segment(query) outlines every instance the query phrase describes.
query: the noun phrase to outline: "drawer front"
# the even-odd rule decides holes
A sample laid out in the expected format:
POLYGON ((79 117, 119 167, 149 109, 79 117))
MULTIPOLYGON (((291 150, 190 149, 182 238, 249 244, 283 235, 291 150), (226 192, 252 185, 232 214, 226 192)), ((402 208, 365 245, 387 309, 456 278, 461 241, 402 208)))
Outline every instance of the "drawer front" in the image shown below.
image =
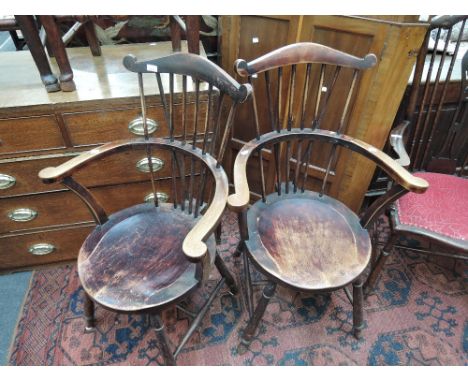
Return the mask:
MULTIPOLYGON (((149 180, 149 169, 145 150, 132 150, 126 152, 118 153, 94 162, 88 166, 75 172, 74 177, 77 181, 88 187, 111 185, 149 180)), ((16 160, 9 162, 0 163, 0 197, 12 196, 64 189, 65 188, 61 183, 45 184, 38 177, 39 170, 50 166, 55 167, 76 156, 74 155, 40 159, 26 160, 16 160)), ((157 150, 153 149, 151 153, 154 171, 158 177, 170 177, 172 173, 171 152, 164 150, 157 150)))
POLYGON ((85 239, 95 226, 90 226, 75 228, 66 228, 58 230, 6 237, 0 239, 0 270, 5 270, 29 266, 39 265, 76 259, 80 248, 85 239))
MULTIPOLYGON (((141 136, 131 132, 129 129, 129 123, 140 116, 140 109, 129 109, 125 110, 105 110, 97 112, 69 113, 64 113, 63 118, 74 146, 98 144, 120 139, 129 139, 141 136)), ((169 129, 164 116, 164 110, 162 106, 155 106, 147 108, 147 117, 154 120, 157 125, 156 131, 150 135, 158 137, 165 137, 169 136, 169 129)), ((174 130, 176 136, 181 136, 183 132, 182 121, 182 105, 176 104, 174 107, 174 130)), ((194 104, 189 104, 187 108, 187 117, 186 126, 187 134, 194 132, 194 104)), ((199 110, 197 133, 204 132, 204 120, 206 116, 206 103, 201 103, 199 110)))
MULTIPOLYGON (((51 193, 25 196, 2 200, 0 206, 0 233, 7 233, 30 229, 37 229, 52 226, 57 226, 83 222, 93 222, 92 216, 85 204, 73 193, 69 191, 60 191, 51 193)), ((99 187, 91 189, 92 193, 108 214, 144 202, 146 196, 152 192, 151 181, 124 185, 99 187)), ((170 196, 171 184, 170 180, 157 181, 157 190, 170 196)))
POLYGON ((0 119, 0 140, 3 142, 0 145, 0 155, 9 155, 17 153, 49 149, 64 148, 65 144, 63 141, 61 133, 54 116, 39 116, 35 117, 7 119, 0 119))

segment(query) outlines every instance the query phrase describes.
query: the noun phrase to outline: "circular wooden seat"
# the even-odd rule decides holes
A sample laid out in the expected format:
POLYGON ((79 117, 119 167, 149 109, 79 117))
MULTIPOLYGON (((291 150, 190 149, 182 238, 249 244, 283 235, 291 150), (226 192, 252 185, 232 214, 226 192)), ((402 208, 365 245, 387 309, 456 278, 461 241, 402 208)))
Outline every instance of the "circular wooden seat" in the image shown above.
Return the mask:
MULTIPOLYGON (((89 296, 98 303, 108 308, 119 311, 138 311, 170 303, 191 291, 198 283, 197 264, 190 262, 182 252, 182 244, 185 237, 198 220, 188 213, 174 208, 173 204, 163 203, 157 208, 149 204, 142 204, 125 209, 111 216, 105 224, 96 227, 83 244, 78 257, 78 272, 83 287, 89 296)), ((212 260, 214 259, 215 249, 214 237, 210 237, 207 243, 212 260)))
POLYGON ((364 271, 370 259, 371 253, 371 243, 367 231, 361 227, 358 217, 342 203, 325 195, 321 196, 316 192, 305 191, 304 193, 272 194, 267 197, 266 202, 259 200, 249 209, 247 219, 248 223, 249 239, 245 243, 253 261, 267 274, 292 287, 305 291, 332 290, 340 288, 352 282, 364 271))

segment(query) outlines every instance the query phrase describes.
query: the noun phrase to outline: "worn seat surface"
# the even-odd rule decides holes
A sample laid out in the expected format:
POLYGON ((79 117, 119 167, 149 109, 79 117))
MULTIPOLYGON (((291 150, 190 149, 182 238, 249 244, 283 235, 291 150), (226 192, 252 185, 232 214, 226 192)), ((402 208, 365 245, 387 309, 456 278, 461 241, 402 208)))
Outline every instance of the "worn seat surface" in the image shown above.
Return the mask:
MULTIPOLYGON (((190 262, 182 252, 182 243, 188 232, 199 220, 168 203, 163 203, 157 208, 147 203, 128 208, 110 216, 109 221, 101 226, 97 226, 84 243, 78 256, 78 272, 84 289, 95 301, 108 308, 123 311, 136 311, 162 305, 174 301, 191 291, 200 282, 196 276, 197 264, 190 262)), ((207 243, 212 260, 215 252, 214 238, 210 238, 207 243)))
POLYGON ((263 270, 280 281, 301 290, 331 290, 340 288, 350 283, 361 274, 369 262, 371 251, 371 245, 368 233, 361 227, 358 217, 342 203, 325 195, 321 196, 316 192, 307 191, 299 193, 282 195, 272 194, 268 196, 265 203, 260 200, 249 209, 247 218, 248 222, 249 238, 245 243, 252 258, 263 270))
POLYGON ((412 226, 435 232, 453 239, 468 241, 468 208, 466 208, 466 202, 468 199, 468 180, 455 176, 436 173, 422 172, 413 174, 428 181, 429 185, 428 191, 423 194, 419 194, 409 193, 396 202, 399 223, 409 226, 412 226))

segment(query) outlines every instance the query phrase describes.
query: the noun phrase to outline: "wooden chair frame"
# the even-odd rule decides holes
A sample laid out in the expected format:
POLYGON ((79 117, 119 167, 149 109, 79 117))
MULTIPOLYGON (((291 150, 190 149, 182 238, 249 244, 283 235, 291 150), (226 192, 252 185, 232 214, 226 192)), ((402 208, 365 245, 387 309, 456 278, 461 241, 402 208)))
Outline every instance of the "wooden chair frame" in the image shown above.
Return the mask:
POLYGON ((82 282, 80 270, 85 272, 85 268, 81 268, 96 241, 100 241, 99 232, 105 232, 109 225, 127 215, 132 216, 133 211, 145 210, 151 207, 145 204, 134 206, 109 216, 87 188, 75 180, 73 174, 100 159, 128 150, 145 150, 147 157, 154 197, 154 211, 180 211, 196 221, 183 240, 182 250, 189 262, 196 263, 195 282, 185 283, 186 287, 171 294, 164 292, 157 302, 135 305, 127 298, 124 310, 118 304, 97 302, 93 297, 94 290, 89 286, 83 285, 85 292, 85 316, 88 331, 95 327, 94 307, 96 302, 110 310, 124 313, 135 312, 149 314, 151 324, 157 334, 166 364, 174 365, 178 355, 198 326, 225 282, 233 294, 237 293, 236 283, 215 248, 208 251, 210 237, 215 231, 219 237, 220 220, 226 204, 228 193, 228 179, 220 164, 225 150, 236 105, 249 97, 251 91, 249 85, 240 85, 213 63, 200 56, 186 53, 177 53, 170 56, 139 63, 134 56, 124 57, 124 67, 138 74, 141 105, 141 118, 145 137, 128 140, 114 141, 88 151, 56 167, 45 168, 38 174, 44 183, 60 182, 76 194, 86 204, 99 228, 91 233, 80 252, 82 263, 78 262, 78 271, 82 282), (222 276, 207 300, 193 320, 191 325, 175 351, 171 351, 160 315, 161 311, 169 305, 175 304, 203 282, 209 274, 213 264, 222 276), (149 131, 143 82, 143 73, 155 73, 169 131, 169 138, 152 138, 149 131), (200 81, 209 82, 209 94, 203 141, 197 140, 197 123, 199 115, 198 105, 195 109, 195 126, 192 140, 188 135, 186 123, 187 76, 191 76, 195 83, 197 106, 199 100, 200 81), (152 149, 162 149, 172 152, 172 187, 174 196, 172 205, 160 203, 157 197, 157 186, 151 157, 152 149), (184 123, 182 140, 176 140, 174 134, 174 74, 183 75, 183 85, 184 123), (217 109, 212 103, 212 96, 216 90, 220 95, 221 99, 225 93, 233 101, 229 111, 224 131, 221 136, 220 129, 222 98, 217 109), (166 101, 160 73, 168 73, 170 77, 170 91, 166 101), (196 162, 200 163, 200 179, 199 186, 195 187, 196 162), (190 162, 190 175, 186 174, 186 159, 190 162), (215 183, 207 192, 209 176, 215 183), (177 172, 182 189, 178 187, 176 177, 177 172), (211 195, 209 203, 205 203, 207 193, 211 195), (215 113, 215 119, 209 112, 215 113))
MULTIPOLYGON (((285 281, 281 274, 273 274, 260 266, 252 251, 257 252, 253 243, 249 249, 245 242, 252 242, 248 226, 254 226, 247 214, 251 197, 246 172, 248 160, 258 154, 262 187, 261 199, 252 207, 257 209, 283 196, 288 197, 292 194, 300 198, 306 197, 321 198, 324 193, 326 181, 336 154, 337 147, 343 147, 367 157, 387 172, 396 184, 366 210, 359 220, 361 227, 366 230, 389 204, 409 191, 421 193, 427 189, 428 185, 426 181, 413 176, 386 154, 369 144, 343 134, 347 115, 349 111, 350 99, 354 89, 359 70, 371 67, 376 63, 376 57, 370 54, 361 59, 319 44, 309 43, 298 43, 275 50, 248 63, 243 60, 236 61, 235 68, 240 76, 252 76, 264 72, 269 87, 267 72, 277 68, 280 85, 283 66, 292 66, 288 95, 294 94, 296 65, 307 64, 307 69, 301 106, 298 127, 293 127, 294 119, 292 115, 293 103, 292 97, 285 101, 286 107, 284 120, 280 114, 281 102, 281 89, 278 90, 276 112, 271 108, 271 96, 267 93, 273 131, 261 135, 254 93, 252 99, 257 137, 244 145, 237 155, 234 166, 234 179, 235 193, 228 197, 228 207, 238 213, 241 238, 237 253, 243 253, 245 278, 247 282, 246 297, 249 310, 250 320, 243 334, 239 351, 245 351, 251 341, 269 300, 274 294, 278 282, 301 292, 301 288, 285 281), (354 69, 351 87, 346 100, 343 114, 336 132, 319 129, 332 90, 326 96, 321 111, 319 107, 325 64, 337 65, 331 89, 342 66, 354 69), (311 193, 305 190, 310 158, 310 145, 313 141, 333 144, 320 193, 311 193), (315 116, 310 127, 305 127, 304 120, 311 63, 321 65, 315 116), (275 193, 266 195, 265 180, 262 158, 262 150, 267 144, 272 146, 276 170, 275 193), (269 280, 254 312, 253 305, 249 260, 255 262, 257 267, 269 280), (298 140, 295 172, 290 168, 292 140, 298 140), (282 143, 287 145, 284 156, 279 154, 282 143), (279 170, 280 166, 285 168, 283 179, 279 170), (284 157, 285 164, 280 164, 280 157, 284 157), (302 149, 306 142, 307 148, 302 149)), ((344 288, 353 305, 354 335, 359 338, 363 325, 362 297, 363 275, 364 269, 348 282, 353 285, 353 296, 344 288)), ((314 291, 328 292, 345 287, 346 284, 320 288, 314 291)), ((326 197, 331 204, 332 198, 326 197)))
MULTIPOLYGON (((432 20, 416 64, 414 79, 404 120, 391 131, 389 143, 398 157, 396 161, 411 171, 422 170, 432 171, 437 170, 464 177, 468 163, 468 151, 463 152, 463 145, 468 148, 468 53, 464 54, 461 63, 461 71, 462 75, 459 99, 446 137, 439 153, 433 157, 431 162, 429 146, 435 134, 450 77, 453 69, 460 42, 459 37, 453 57, 450 61, 447 78, 443 84, 441 97, 436 104, 435 89, 440 85, 439 81, 448 46, 448 42, 454 25, 461 22, 461 32, 466 24, 468 17, 464 16, 443 16, 432 20), (443 55, 437 71, 435 84, 430 81, 435 58, 435 52, 431 56, 430 67, 428 71, 422 93, 422 99, 418 114, 414 119, 416 104, 419 96, 425 61, 428 50, 428 42, 432 31, 437 30, 437 38, 443 29, 447 30, 448 36, 443 51, 443 55), (437 105, 432 121, 428 112, 424 115, 426 101, 430 110, 437 105), (454 145, 458 145, 458 150, 454 150, 454 145)), ((462 259, 468 259, 468 240, 455 239, 424 228, 406 225, 400 222, 395 205, 391 204, 387 212, 390 219, 391 233, 379 256, 373 260, 374 265, 365 285, 367 293, 373 288, 393 248, 397 244, 400 237, 407 235, 422 239, 427 239, 446 250, 429 250, 398 244, 399 247, 430 255, 462 259)))

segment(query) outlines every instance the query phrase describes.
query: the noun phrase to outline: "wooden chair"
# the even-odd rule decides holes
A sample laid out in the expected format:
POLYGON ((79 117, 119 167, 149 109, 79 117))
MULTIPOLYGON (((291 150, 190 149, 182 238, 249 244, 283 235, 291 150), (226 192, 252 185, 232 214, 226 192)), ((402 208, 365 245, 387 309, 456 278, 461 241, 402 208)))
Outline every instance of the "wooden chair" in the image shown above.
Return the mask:
POLYGON ((142 108, 141 117, 132 123, 139 124, 145 137, 108 143, 80 155, 57 167, 43 169, 38 176, 45 182, 60 182, 78 195, 89 208, 97 224, 82 246, 78 256, 78 274, 86 295, 85 310, 87 329, 92 330, 95 324, 94 303, 116 312, 148 314, 158 337, 166 363, 172 365, 182 348, 203 318, 215 296, 226 281, 232 293, 237 293, 236 284, 217 252, 213 234, 219 223, 228 197, 228 180, 220 164, 230 132, 232 118, 237 104, 244 101, 250 94, 250 86, 240 85, 221 69, 203 57, 185 53, 177 53, 169 56, 139 63, 134 56, 124 57, 125 68, 138 74, 142 108), (149 202, 130 207, 108 216, 91 192, 73 178, 74 173, 109 155, 128 150, 143 150, 146 154, 153 197, 149 202), (160 311, 186 297, 207 278, 214 264, 222 276, 206 303, 194 319, 187 333, 175 351, 171 350, 164 334, 160 311), (144 73, 156 78, 168 128, 169 138, 151 138, 151 129, 156 122, 148 118, 143 82, 144 73), (159 200, 156 162, 151 155, 159 150, 167 151, 171 160, 171 195, 168 201, 159 200), (175 125, 175 99, 182 104, 182 126, 175 125), (195 99, 188 97, 187 83, 195 88, 195 99), (175 94, 175 85, 181 82, 182 94, 175 94), (227 105, 229 112, 225 121, 222 112, 227 105), (204 107, 200 106, 203 98, 206 102, 204 107), (202 91, 205 84, 208 90, 202 91))
POLYGON ((243 334, 239 351, 243 353, 252 340, 259 322, 278 283, 300 292, 328 292, 344 288, 353 304, 353 334, 359 338, 363 325, 362 292, 362 275, 370 260, 372 246, 367 229, 387 205, 409 191, 424 192, 428 182, 413 176, 387 155, 371 145, 343 134, 350 109, 349 105, 361 71, 375 65, 376 58, 372 53, 361 59, 325 46, 313 43, 298 43, 275 50, 250 62, 239 60, 234 64, 238 74, 248 78, 255 91, 265 79, 266 100, 258 100, 253 92, 252 102, 257 136, 239 151, 234 164, 234 177, 235 193, 228 198, 228 207, 238 212, 247 289, 246 296, 250 320, 243 334), (365 156, 382 168, 394 179, 397 184, 359 217, 339 201, 327 195, 327 178, 336 167, 335 159, 338 149, 347 149, 365 156), (254 312, 249 260, 267 277, 268 281, 254 312), (343 110, 333 131, 322 129, 328 106, 333 98, 344 95, 343 110), (258 200, 249 207, 250 196, 246 168, 252 168, 256 164, 258 180, 261 184, 261 193, 258 200), (323 171, 311 165, 311 154, 322 155, 327 144, 329 148, 323 171), (334 94, 334 88, 341 74, 351 80, 347 92, 334 94), (259 125, 259 108, 269 115, 271 133, 259 133, 269 127, 259 125), (353 297, 344 287, 353 284, 353 297))
POLYGON ((390 144, 399 157, 398 162, 419 177, 425 179, 430 185, 429 191, 423 195, 408 194, 391 206, 389 211, 391 230, 391 234, 381 253, 374 263, 372 271, 365 285, 366 290, 371 290, 392 250, 402 236, 414 237, 431 245, 428 249, 404 246, 399 246, 430 255, 468 259, 468 210, 466 203, 468 196, 468 53, 464 54, 459 64, 462 76, 456 104, 446 107, 444 102, 457 58, 462 33, 455 44, 454 53, 450 57, 447 52, 450 36, 455 25, 461 25, 462 31, 465 27, 468 16, 445 16, 431 20, 431 27, 417 61, 407 109, 404 121, 391 132, 390 144), (428 40, 433 30, 438 38, 442 30, 446 30, 446 38, 442 54, 437 64, 435 50, 430 56, 430 62, 426 73, 424 68, 428 50, 428 40), (446 74, 442 75, 445 60, 450 60, 446 74))

